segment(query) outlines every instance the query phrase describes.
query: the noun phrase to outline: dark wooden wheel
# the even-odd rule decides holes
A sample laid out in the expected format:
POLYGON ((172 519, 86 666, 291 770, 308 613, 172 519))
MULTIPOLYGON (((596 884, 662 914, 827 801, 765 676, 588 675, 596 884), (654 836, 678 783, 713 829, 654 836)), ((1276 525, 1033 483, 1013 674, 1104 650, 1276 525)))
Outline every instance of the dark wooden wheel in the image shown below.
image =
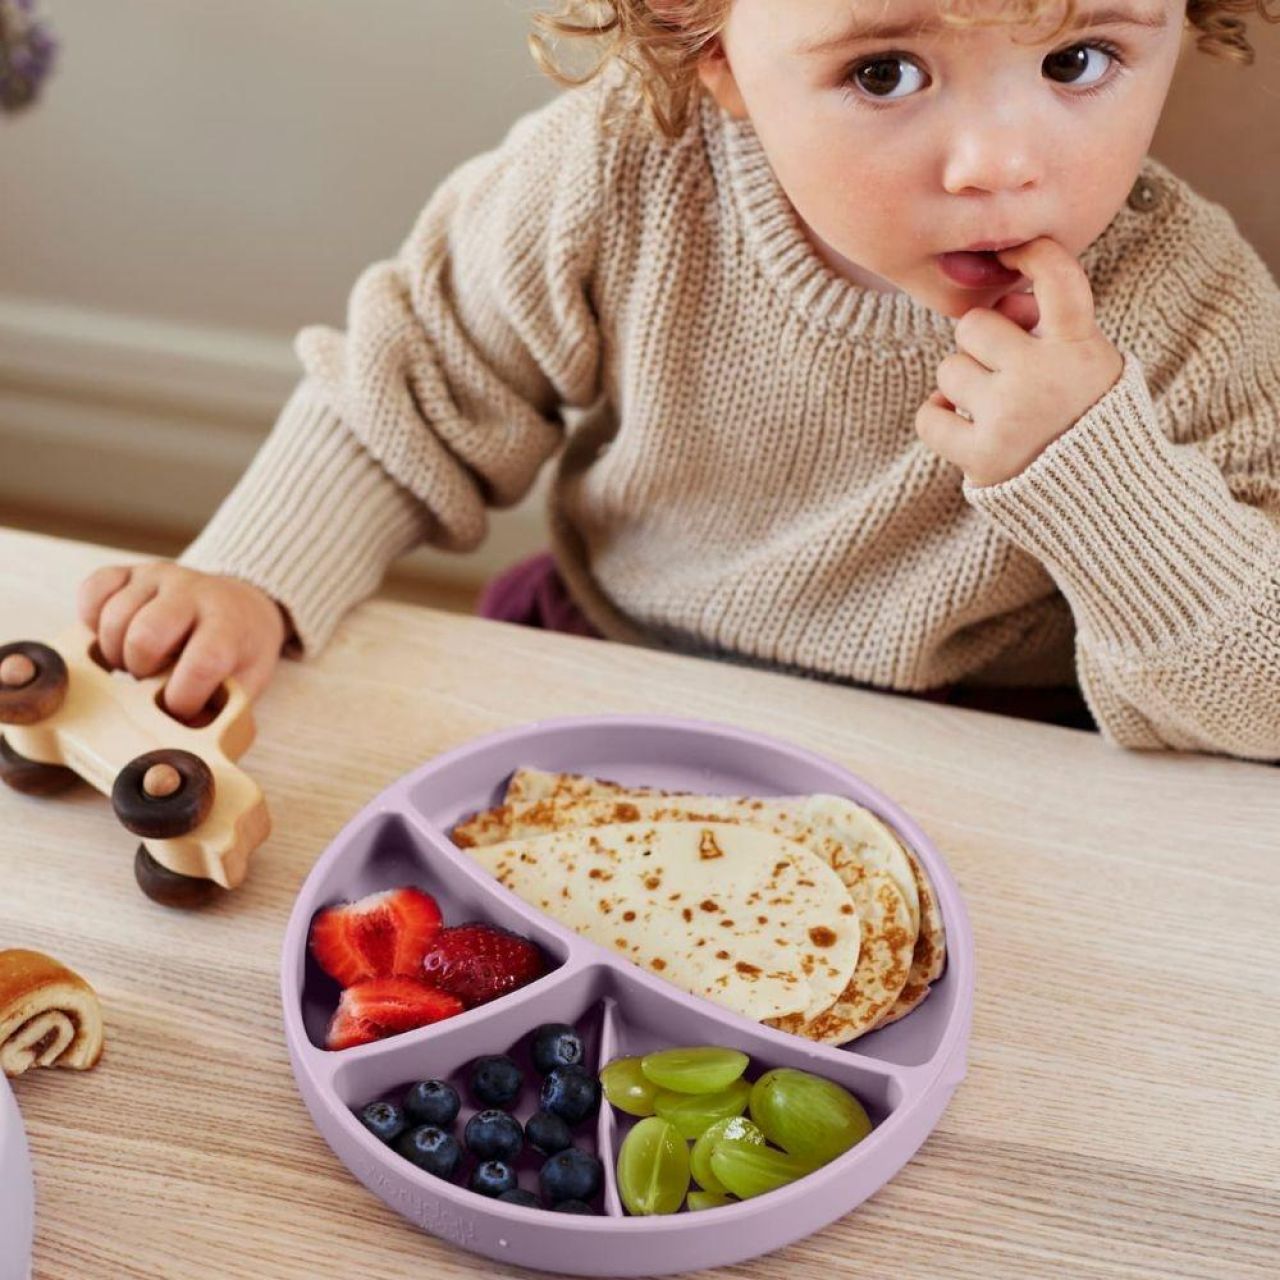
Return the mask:
POLYGON ((16 791, 33 796, 49 796, 61 793, 80 781, 79 776, 70 768, 31 760, 21 755, 12 748, 4 738, 0 736, 0 780, 16 791))
POLYGON ((0 723, 27 725, 36 723, 53 714, 64 701, 68 684, 68 672, 64 661, 58 651, 38 642, 20 641, 0 646, 0 723))
POLYGON ((188 834, 203 822, 213 803, 215 787, 212 773, 202 759, 190 752, 174 749, 161 749, 138 756, 120 771, 113 786, 111 800, 116 815, 128 830, 145 838, 166 839, 188 834))
POLYGON ((163 905, 188 909, 202 906, 215 899, 224 891, 213 881, 206 878, 189 876, 174 872, 158 863, 142 843, 138 845, 134 864, 135 878, 143 893, 152 900, 163 905))

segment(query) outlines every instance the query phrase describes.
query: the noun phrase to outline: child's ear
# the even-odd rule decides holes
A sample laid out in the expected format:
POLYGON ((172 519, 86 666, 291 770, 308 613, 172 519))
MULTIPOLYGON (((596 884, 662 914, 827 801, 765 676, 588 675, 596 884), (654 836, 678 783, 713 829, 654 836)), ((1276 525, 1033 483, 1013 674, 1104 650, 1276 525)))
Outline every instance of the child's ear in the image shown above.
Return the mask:
POLYGON ((735 76, 721 44, 717 41, 714 47, 705 53, 698 63, 698 75, 704 87, 721 109, 734 119, 748 119, 747 109, 738 87, 735 76))
MULTIPOLYGON (((721 108, 734 119, 746 119, 748 114, 723 48, 718 38, 699 60, 698 75, 704 87, 721 108)), ((688 6, 688 0, 646 0, 648 8, 660 18, 678 25, 683 12, 688 6)))

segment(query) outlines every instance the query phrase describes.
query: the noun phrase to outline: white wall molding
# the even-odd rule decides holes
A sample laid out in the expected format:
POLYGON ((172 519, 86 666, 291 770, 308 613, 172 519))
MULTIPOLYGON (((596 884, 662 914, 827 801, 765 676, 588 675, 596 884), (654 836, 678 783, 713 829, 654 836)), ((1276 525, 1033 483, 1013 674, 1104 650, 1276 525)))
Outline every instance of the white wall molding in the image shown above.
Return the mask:
MULTIPOLYGON (((116 315, 0 294, 0 499, 25 507, 58 511, 60 515, 196 534, 252 458, 301 372, 289 340, 277 336, 116 315)), ((511 512, 495 513, 491 537, 481 550, 466 557, 419 550, 397 567, 411 575, 466 585, 477 585, 505 565, 545 544, 539 485, 536 495, 511 512)))
POLYGON ((271 421, 301 371, 289 340, 278 336, 94 311, 40 300, 0 295, 0 383, 19 386, 52 385, 66 394, 76 390, 104 402, 129 402, 144 406, 167 404, 251 425, 271 421))

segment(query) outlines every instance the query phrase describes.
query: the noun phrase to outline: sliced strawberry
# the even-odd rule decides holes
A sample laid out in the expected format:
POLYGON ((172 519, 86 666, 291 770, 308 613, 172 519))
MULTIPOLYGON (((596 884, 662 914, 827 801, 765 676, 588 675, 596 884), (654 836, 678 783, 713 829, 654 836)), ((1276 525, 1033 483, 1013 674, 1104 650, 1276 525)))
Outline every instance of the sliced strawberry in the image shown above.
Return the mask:
POLYGON ((460 1000, 419 978, 394 977, 371 980, 347 989, 340 999, 340 1007, 344 1004, 360 1018, 392 1031, 403 1031, 437 1021, 463 1011, 460 1000))
POLYGON ((469 1007, 481 1004, 521 987, 546 972, 545 958, 539 947, 529 939, 489 924, 472 922, 440 930, 427 950, 423 962, 423 971, 428 981, 457 996, 469 1007))
POLYGON ((344 990, 328 1029, 326 1044, 329 1049, 342 1049, 429 1024, 462 1012, 465 1006, 459 999, 432 986, 420 979, 404 977, 387 977, 358 983, 344 990))
POLYGON ((382 1033, 377 1026, 356 1016, 348 1009, 344 1009, 340 1004, 330 1021, 326 1037, 326 1047, 331 1050, 339 1050, 370 1042, 382 1038, 382 1033))
POLYGON ((313 920, 310 943, 313 955, 323 969, 345 987, 361 981, 392 976, 420 976, 422 955, 441 928, 441 913, 435 899, 420 889, 407 886, 369 895, 353 903, 347 903, 321 910, 313 920))

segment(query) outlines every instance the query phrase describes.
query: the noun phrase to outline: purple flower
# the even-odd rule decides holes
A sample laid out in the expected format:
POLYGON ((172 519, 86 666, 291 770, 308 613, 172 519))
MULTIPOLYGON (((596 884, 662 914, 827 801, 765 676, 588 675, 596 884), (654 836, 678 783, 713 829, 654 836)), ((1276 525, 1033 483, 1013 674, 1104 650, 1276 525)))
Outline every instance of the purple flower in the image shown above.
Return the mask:
POLYGON ((37 97, 41 84, 51 69, 57 46, 44 25, 32 17, 34 0, 0 0, 0 111, 15 112, 31 104, 37 97))

